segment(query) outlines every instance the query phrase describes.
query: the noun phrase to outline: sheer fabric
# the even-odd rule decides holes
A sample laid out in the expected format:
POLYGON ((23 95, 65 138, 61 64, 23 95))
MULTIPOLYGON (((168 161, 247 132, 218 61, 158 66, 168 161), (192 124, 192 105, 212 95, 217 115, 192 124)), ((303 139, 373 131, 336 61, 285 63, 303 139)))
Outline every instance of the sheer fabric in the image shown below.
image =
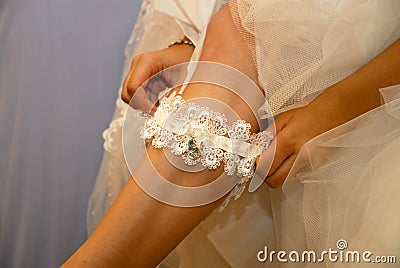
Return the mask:
MULTIPOLYGON (((320 250, 333 243, 339 237, 348 239, 354 247, 365 245, 384 253, 385 246, 379 247, 386 241, 397 250, 397 241, 388 238, 388 232, 379 232, 383 235, 376 246, 367 240, 374 224, 390 218, 387 229, 394 232, 396 219, 387 214, 382 218, 382 208, 395 198, 396 190, 385 191, 395 185, 396 169, 389 173, 380 167, 387 157, 396 156, 398 129, 392 112, 388 112, 388 107, 395 111, 397 102, 392 102, 347 124, 320 136, 305 146, 282 189, 271 191, 264 185, 254 194, 244 193, 239 200, 230 203, 222 213, 214 212, 197 227, 162 263, 159 267, 184 267, 217 265, 223 267, 270 267, 279 263, 258 263, 256 253, 267 245, 269 248, 308 249, 320 250), (386 181, 378 187, 363 187, 363 180, 373 183, 378 168, 386 181), (388 194, 380 203, 375 199, 384 192, 388 194), (373 206, 365 201, 374 196, 373 206), (376 133, 378 139, 369 139, 372 133, 376 133), (372 120, 377 113, 377 120, 372 120), (349 198, 358 195, 356 199, 349 198)), ((252 51, 259 75, 259 81, 265 92, 273 113, 268 114, 262 106, 259 110, 260 115, 266 118, 299 105, 304 105, 327 87, 349 75, 375 56, 400 36, 399 1, 246 1, 238 0, 229 3, 236 25, 252 51)), ((131 38, 126 51, 127 60, 125 66, 126 74, 131 56, 145 51, 162 48, 185 33, 197 44, 192 60, 200 54, 207 23, 223 2, 210 1, 203 5, 196 1, 184 7, 176 0, 162 6, 153 1, 144 1, 141 17, 131 38), (181 15, 202 16, 203 20, 191 19, 181 15), (164 8, 169 5, 177 5, 178 9, 164 8)), ((105 158, 89 205, 88 218, 89 233, 95 228, 129 176, 122 154, 120 133, 125 106, 119 99, 114 119, 105 133, 105 158)), ((138 124, 131 129, 137 129, 144 122, 138 114, 138 124)), ((324 263, 321 267, 337 265, 324 263)), ((393 92, 394 88, 385 92, 393 92)), ((139 160, 142 153, 138 153, 139 160)))
MULTIPOLYGON (((259 84, 264 88, 269 106, 274 115, 296 105, 304 105, 326 88, 341 80, 365 64, 399 37, 399 16, 400 10, 399 1, 393 0, 368 0, 354 1, 332 0, 327 1, 307 0, 303 1, 287 0, 268 1, 260 0, 233 0, 229 2, 235 23, 252 52, 258 71, 259 84)), ((266 113, 261 108, 260 113, 266 113)))
MULTIPOLYGON (((98 177, 89 201, 87 219, 88 234, 91 234, 95 228, 100 222, 130 176, 130 174, 124 159, 122 144, 122 127, 126 111, 128 107, 118 96, 113 119, 108 129, 104 131, 103 136, 105 140, 104 145, 104 155, 98 177)), ((131 58, 135 55, 167 47, 170 42, 183 37, 183 32, 175 20, 171 17, 154 9, 154 1, 148 0, 143 2, 141 10, 139 14, 138 21, 134 28, 125 50, 125 55, 126 59, 124 65, 123 78, 129 70, 131 62, 131 58)), ((144 153, 144 147, 138 131, 135 135, 131 135, 132 139, 132 144, 137 144, 138 149, 137 158, 137 164, 144 153)), ((144 125, 145 119, 137 112, 137 125, 132 127, 132 133, 144 125)))
MULTIPOLYGON (((206 27, 211 17, 221 5, 221 2, 210 0, 205 3, 198 1, 188 2, 152 0, 147 0, 143 2, 137 23, 134 28, 125 50, 125 56, 126 58, 122 78, 129 72, 131 60, 135 55, 164 48, 168 46, 172 41, 182 38, 183 34, 189 36, 196 45, 196 49, 193 55, 193 59, 197 58, 202 46, 202 41, 205 35, 206 27), (198 12, 198 7, 204 5, 203 12, 198 12)), ((104 145, 105 150, 103 160, 95 186, 88 205, 88 233, 91 234, 118 195, 126 181, 130 176, 123 154, 122 141, 122 126, 128 105, 123 102, 119 96, 116 102, 116 108, 113 119, 108 129, 104 131, 103 136, 105 140, 104 145)), ((137 164, 144 153, 144 148, 143 143, 138 132, 130 137, 136 137, 137 141, 132 138, 131 143, 138 144, 137 164)), ((132 131, 139 129, 143 126, 145 121, 139 112, 135 114, 137 126, 132 126, 132 131)))
MULTIPOLYGON (((343 239, 347 241, 347 249, 362 252, 366 250, 373 252, 374 256, 397 256, 400 251, 399 233, 398 201, 400 171, 397 164, 400 157, 400 85, 381 90, 385 104, 347 123, 317 137, 304 146, 284 184, 283 188, 272 192, 274 218, 278 247, 288 249, 293 248, 321 252, 330 248, 337 249, 336 244, 338 240, 343 239)), ((356 264, 328 262, 315 267, 351 267, 356 264)))

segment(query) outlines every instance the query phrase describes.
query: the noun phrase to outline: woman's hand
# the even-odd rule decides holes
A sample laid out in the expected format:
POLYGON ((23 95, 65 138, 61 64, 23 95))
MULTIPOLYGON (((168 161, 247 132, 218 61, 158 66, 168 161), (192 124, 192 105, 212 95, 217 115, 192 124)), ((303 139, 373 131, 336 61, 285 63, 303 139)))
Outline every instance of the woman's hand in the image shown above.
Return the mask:
POLYGON ((276 126, 276 136, 273 142, 276 144, 275 156, 273 156, 272 146, 262 154, 267 157, 274 157, 273 163, 267 175, 265 182, 273 188, 281 187, 291 169, 298 154, 304 144, 316 136, 325 132, 381 105, 379 89, 390 86, 400 84, 400 77, 399 73, 400 67, 400 40, 397 40, 388 48, 360 69, 345 79, 330 87, 305 107, 294 109, 286 112, 279 116, 275 122, 276 126))
POLYGON ((131 104, 133 108, 148 112, 155 112, 152 111, 154 103, 148 99, 147 100, 145 89, 141 85, 151 77, 161 71, 171 66, 189 61, 194 50, 193 46, 184 44, 178 44, 162 50, 147 53, 136 56, 133 58, 130 70, 125 78, 123 85, 121 96, 122 100, 129 104, 134 96, 134 98, 131 104))
POLYGON ((275 148, 275 153, 273 162, 265 181, 270 187, 275 188, 282 186, 302 147, 308 141, 322 133, 337 126, 346 121, 346 116, 338 108, 340 107, 334 99, 326 102, 323 100, 318 100, 306 106, 287 111, 278 117, 275 122, 276 132, 276 136, 273 142, 277 147, 272 146, 264 152, 264 156, 272 156, 273 152, 273 148, 275 148))

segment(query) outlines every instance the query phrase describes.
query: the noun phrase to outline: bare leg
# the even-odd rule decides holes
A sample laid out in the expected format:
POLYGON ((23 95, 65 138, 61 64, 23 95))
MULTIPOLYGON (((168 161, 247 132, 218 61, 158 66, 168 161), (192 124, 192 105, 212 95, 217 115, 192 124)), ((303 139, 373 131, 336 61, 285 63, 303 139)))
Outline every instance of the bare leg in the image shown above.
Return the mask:
MULTIPOLYGON (((94 267, 154 267, 173 250, 180 241, 213 210, 220 204, 221 200, 199 207, 185 208, 170 206, 157 201, 143 192, 131 178, 100 225, 92 235, 64 265, 64 267, 81 267, 85 266, 94 267)), ((210 24, 201 59, 223 63, 239 69, 256 82, 257 77, 256 69, 253 63, 250 52, 243 42, 232 21, 228 7, 224 7, 215 17, 210 24)), ((161 150, 148 147, 148 153, 157 170, 162 171, 164 176, 179 184, 186 184, 194 179, 204 184, 216 177, 222 172, 222 168, 212 171, 207 170, 196 173, 188 173, 177 169, 170 165, 161 150)), ((253 125, 257 125, 250 110, 244 102, 231 92, 214 86, 204 86, 194 85, 188 87, 185 93, 187 99, 203 96, 211 96, 224 102, 231 107, 245 120, 253 125)), ((253 127, 252 131, 259 131, 253 127)))

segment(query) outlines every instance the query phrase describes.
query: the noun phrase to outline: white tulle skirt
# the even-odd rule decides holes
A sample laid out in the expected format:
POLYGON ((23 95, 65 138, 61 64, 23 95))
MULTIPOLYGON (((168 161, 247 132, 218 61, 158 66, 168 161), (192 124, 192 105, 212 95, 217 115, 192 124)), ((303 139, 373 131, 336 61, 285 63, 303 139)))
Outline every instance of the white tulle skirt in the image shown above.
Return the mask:
MULTIPOLYGON (((371 251, 374 256, 400 254, 400 216, 396 215, 400 199, 400 86, 381 90, 385 101, 382 106, 313 139, 304 146, 282 188, 273 191, 264 185, 253 194, 245 192, 240 199, 230 203, 221 214, 216 210, 206 219, 161 263, 159 267, 296 267, 327 267, 340 266, 349 267, 353 264, 339 262, 309 263, 298 263, 260 262, 256 255, 267 246, 271 250, 312 250, 318 253, 331 248, 337 250, 337 240, 346 240, 348 250, 371 251)), ((349 22, 339 27, 355 27, 349 32, 349 28, 339 43, 335 40, 336 47, 324 58, 324 53, 319 54, 323 59, 317 69, 315 64, 307 65, 311 69, 297 68, 291 80, 277 80, 274 86, 299 79, 304 83, 289 83, 291 94, 282 94, 281 86, 274 91, 266 91, 267 96, 274 96, 276 112, 288 109, 294 105, 303 105, 327 86, 340 80, 364 64, 400 36, 400 1, 349 1, 302 1, 309 4, 329 2, 329 7, 346 8, 352 16, 347 18, 349 22), (363 12, 357 16, 357 8, 374 13, 373 22, 369 27, 363 12), (344 43, 353 48, 351 59, 338 58, 349 54, 344 43), (375 18, 386 18, 378 23, 375 18), (307 91, 305 86, 315 86, 307 91), (370 35, 363 32, 370 29, 370 35), (329 72, 336 73, 332 77, 329 72)), ((88 207, 88 229, 89 235, 99 223, 130 175, 126 166, 122 150, 121 128, 127 107, 118 97, 116 112, 109 128, 104 132, 105 144, 104 158, 88 207)), ((123 76, 127 73, 132 56, 147 51, 163 48, 172 40, 180 38, 187 31, 170 15, 154 10, 152 1, 145 1, 137 24, 128 43, 126 54, 127 58, 123 76)), ((264 71, 285 79, 290 76, 282 76, 271 66, 264 66, 261 59, 269 54, 261 47, 263 35, 257 35, 257 43, 253 43, 255 57, 260 76, 264 71)), ((251 10, 259 11, 268 7, 267 3, 278 3, 289 8, 292 1, 246 1, 249 5, 234 16, 241 23, 243 13, 248 20, 251 10)), ((132 144, 138 144, 137 162, 143 156, 144 148, 137 132, 137 140, 131 140, 132 144)), ((273 65, 291 71, 291 64, 298 64, 293 61, 273 65)), ((132 131, 141 127, 144 119, 138 114, 137 126, 132 126, 132 131)), ((322 44, 328 44, 335 34, 326 39, 315 37, 315 42, 323 40, 322 44)), ((312 36, 305 27, 301 28, 308 36, 312 36)), ((282 44, 282 52, 289 47, 282 44)), ((335 23, 334 31, 340 31, 335 23)), ((334 23, 331 16, 328 23, 334 23)), ((290 26, 286 31, 294 31, 290 26)), ((264 83, 270 83, 263 77, 264 83)))
MULTIPOLYGON (((400 234, 400 217, 398 213, 400 182, 400 85, 381 90, 385 104, 345 124, 314 138, 303 147, 282 189, 272 191, 274 221, 279 248, 305 249, 321 252, 330 248, 337 249, 337 242, 344 239, 347 243, 346 250, 371 251, 374 256, 395 256, 399 257, 400 245, 398 238, 400 234)), ((352 267, 349 263, 328 263, 321 267, 352 267)))

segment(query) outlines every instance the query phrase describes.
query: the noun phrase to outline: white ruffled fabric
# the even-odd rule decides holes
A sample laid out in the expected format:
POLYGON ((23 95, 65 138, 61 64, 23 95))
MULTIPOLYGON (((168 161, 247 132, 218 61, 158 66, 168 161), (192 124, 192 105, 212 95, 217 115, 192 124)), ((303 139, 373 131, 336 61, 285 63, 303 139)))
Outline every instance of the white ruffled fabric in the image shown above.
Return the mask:
MULTIPOLYGON (((400 157, 400 85, 381 90, 385 104, 349 122, 319 136, 308 143, 303 147, 283 187, 272 192, 274 221, 279 248, 291 248, 321 252, 330 248, 337 249, 336 242, 343 238, 347 243, 347 250, 370 251, 376 256, 395 256, 399 259, 400 245, 398 238, 400 234, 398 210, 400 185, 400 169, 398 165, 400 157)), ((353 267, 354 263, 328 263, 308 267, 353 267)), ((388 264, 384 267, 395 267, 388 264)), ((365 263, 360 266, 365 267, 365 263)))
MULTIPOLYGON (((257 66, 259 83, 266 93, 269 108, 274 115, 299 105, 304 105, 326 88, 341 80, 368 62, 397 39, 400 33, 399 22, 400 4, 398 0, 330 0, 326 1, 310 0, 276 0, 272 1, 260 0, 231 0, 230 5, 234 21, 253 54, 254 60, 257 66)), ((261 108, 260 112, 266 117, 271 116, 261 108)))
MULTIPOLYGON (((246 190, 240 199, 230 203, 222 213, 214 212, 205 220, 161 263, 159 267, 271 267, 279 264, 259 263, 256 258, 257 252, 265 247, 276 248, 325 250, 330 246, 334 249, 337 239, 346 239, 350 248, 359 248, 372 251, 376 254, 399 254, 399 222, 396 212, 400 184, 396 182, 399 176, 396 159, 400 159, 399 132, 399 102, 398 88, 390 88, 383 93, 387 104, 327 133, 322 135, 305 145, 282 189, 271 191, 264 185, 255 193, 249 194, 246 190)), ((239 1, 239 12, 232 11, 243 29, 257 32, 254 53, 260 80, 275 113, 306 103, 330 85, 342 79, 371 59, 400 36, 400 1, 335 0, 327 1, 255 1, 239 1), (251 28, 251 20, 256 21, 259 27, 251 28)), ((185 33, 197 46, 192 59, 197 59, 200 54, 208 21, 224 1, 205 1, 149 0, 144 2, 141 14, 127 47, 124 74, 128 71, 132 56, 147 51, 165 48, 171 41, 181 38, 185 33)), ((109 129, 105 131, 105 154, 96 185, 89 203, 88 214, 88 232, 92 232, 108 209, 130 175, 123 158, 121 135, 121 123, 127 106, 118 99, 117 108, 109 129)), ((132 126, 132 131, 137 131, 145 120, 138 114, 137 126, 132 126)), ((341 266, 341 263, 324 263, 321 267, 341 266)), ((131 140, 132 144, 141 144, 139 132, 136 140, 131 140)), ((259 113, 265 117, 270 117, 261 106, 259 113)), ((141 148, 136 161, 141 158, 145 148, 141 148)))

